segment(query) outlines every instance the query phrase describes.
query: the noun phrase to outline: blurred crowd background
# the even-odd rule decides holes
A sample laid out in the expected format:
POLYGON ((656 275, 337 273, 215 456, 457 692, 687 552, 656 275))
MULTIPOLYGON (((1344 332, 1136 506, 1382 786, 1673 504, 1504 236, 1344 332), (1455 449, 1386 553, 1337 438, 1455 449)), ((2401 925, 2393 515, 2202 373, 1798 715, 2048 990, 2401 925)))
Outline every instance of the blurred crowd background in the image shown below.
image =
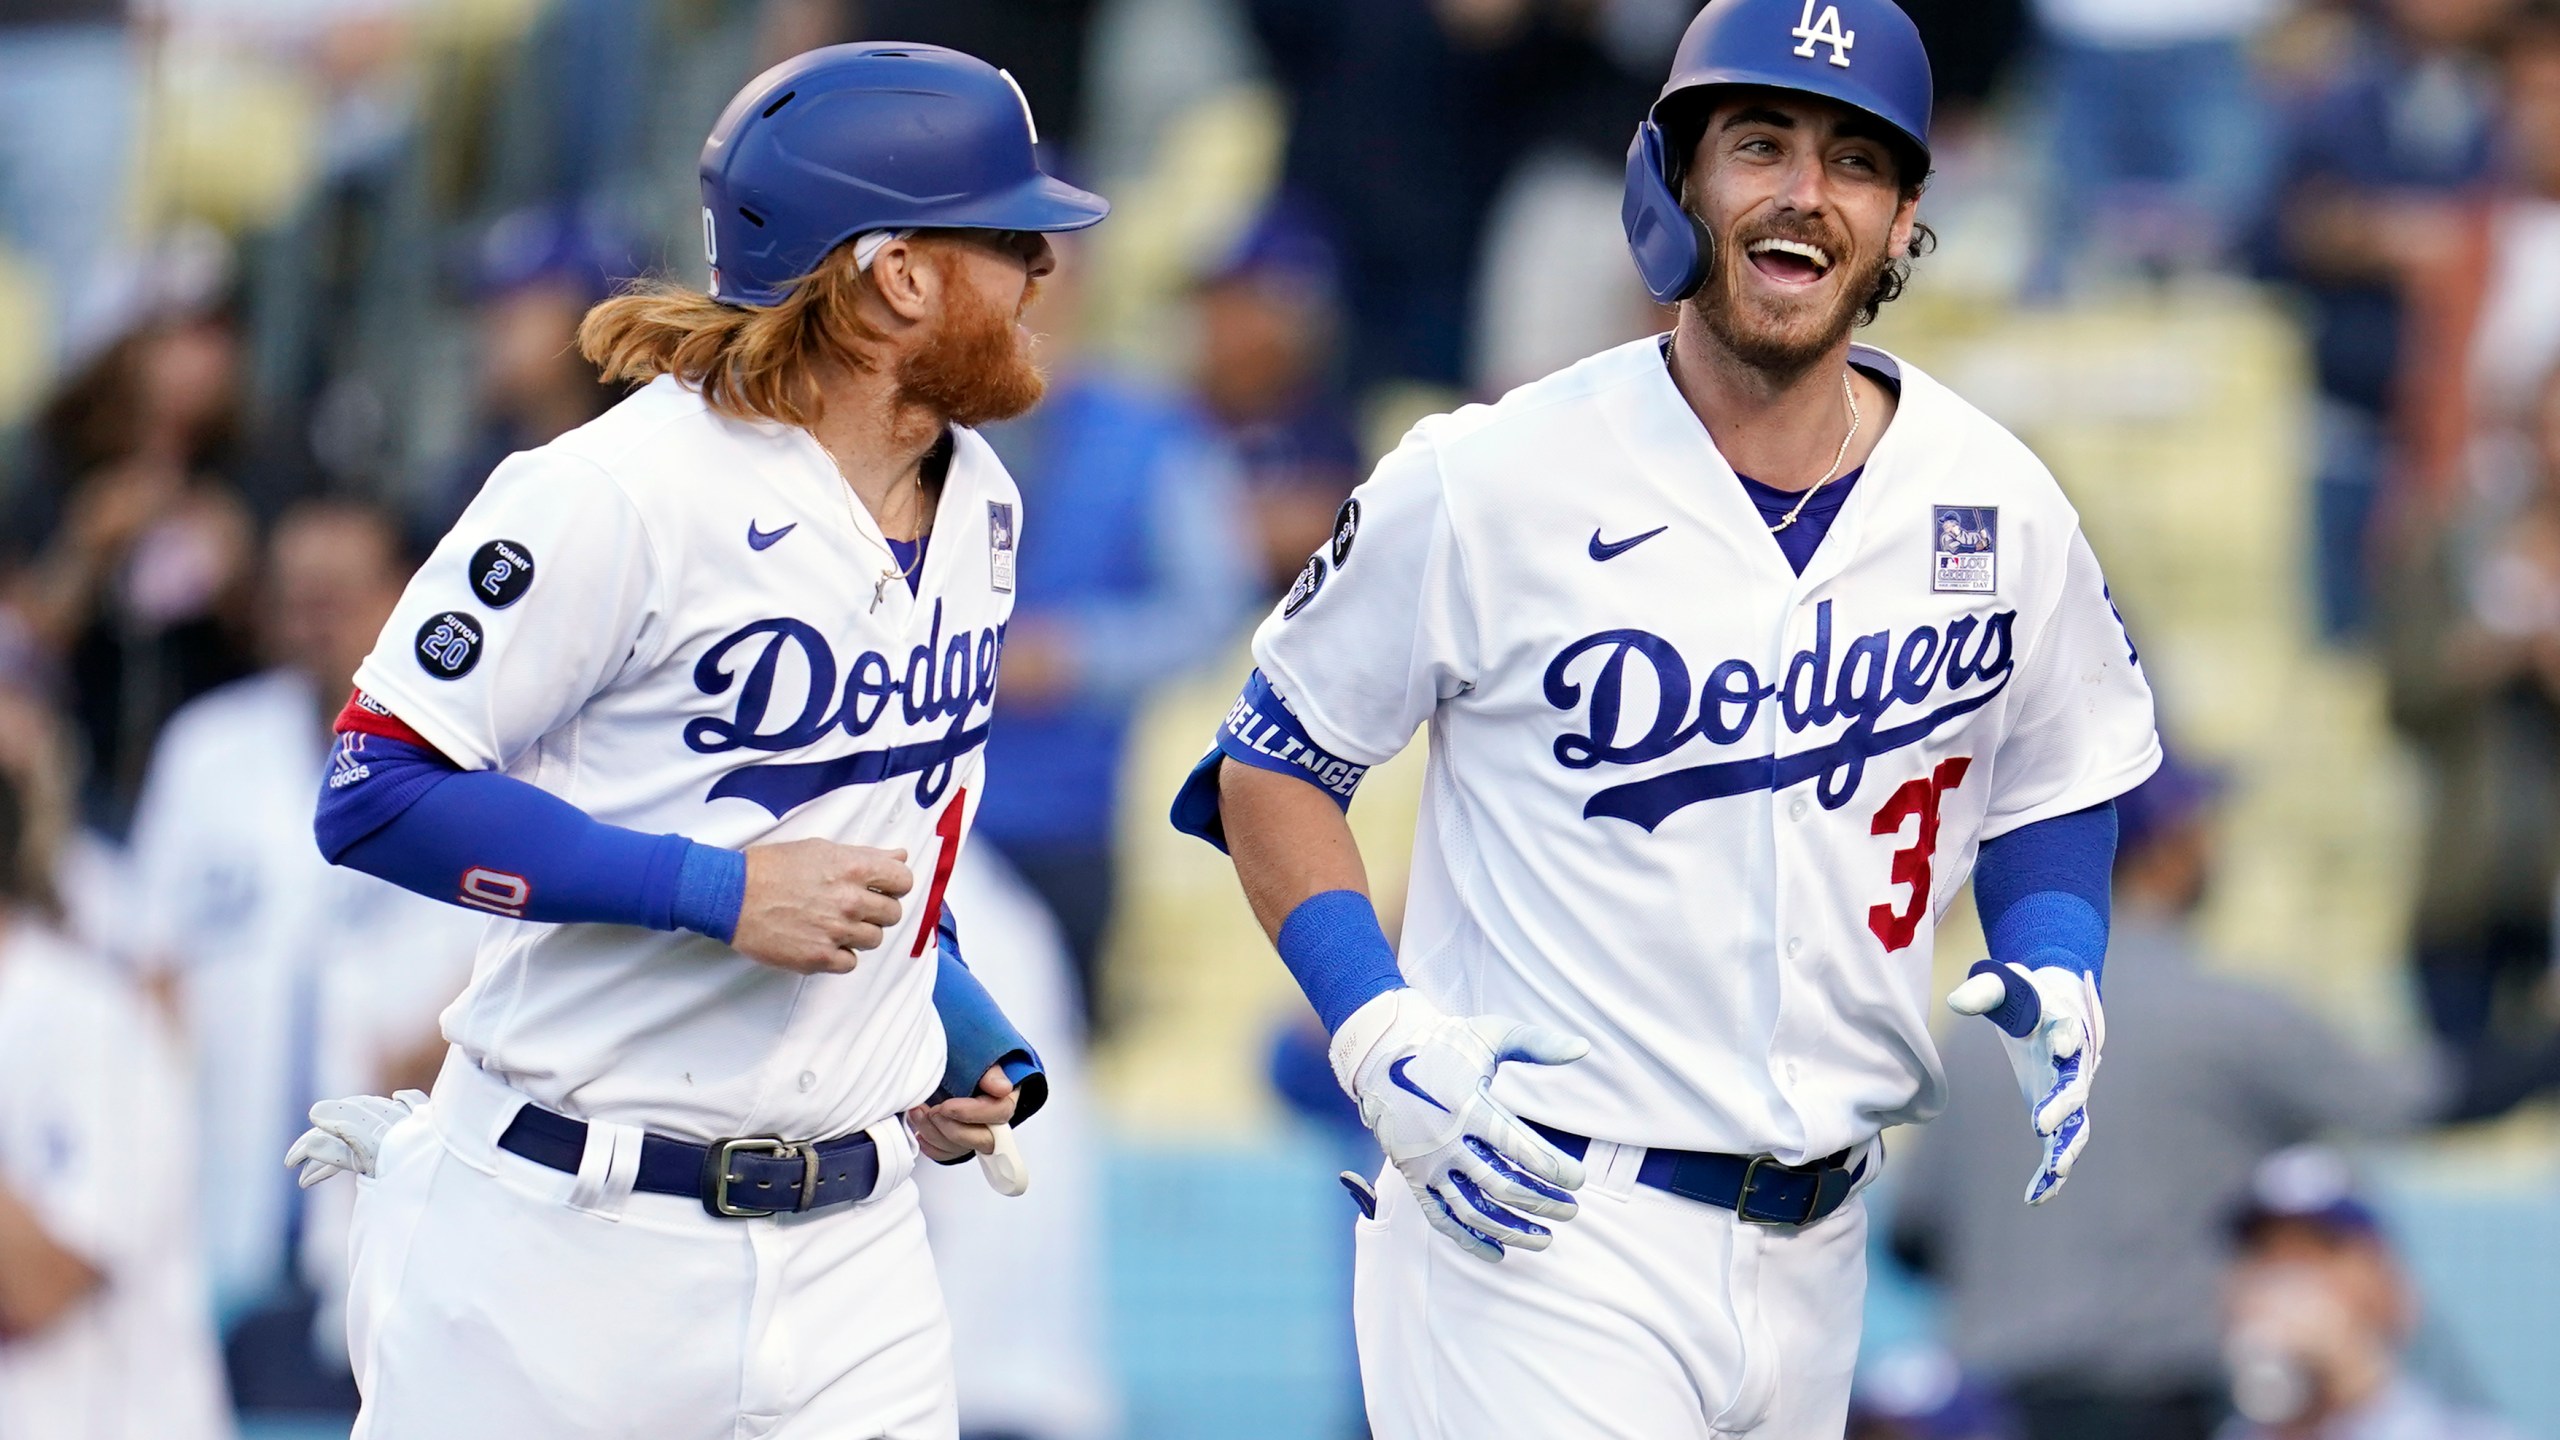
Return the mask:
MULTIPOLYGON (((335 1330, 348 1183, 299 1192, 279 1160, 313 1098, 424 1082, 440 1053, 433 1016, 467 974, 475 921, 319 862, 308 832, 328 721, 410 569, 504 454, 549 440, 614 402, 569 344, 583 309, 634 275, 702 278, 694 160, 717 109, 763 64, 842 38, 940 41, 1008 66, 1030 97, 1053 167, 1114 199, 1110 222, 1069 242, 1038 309, 1051 399, 994 434, 1031 516, 970 886, 1012 958, 977 959, 1084 1099, 1025 1131, 1034 1195, 995 1205, 965 1170, 931 1178, 971 1434, 1049 1440, 1360 1435, 1347 1318, 1350 1210, 1328 1175, 1375 1164, 1221 858, 1162 819, 1246 669, 1245 638, 1372 460, 1411 422, 1667 324, 1638 288, 1616 218, 1624 150, 1695 0, 0 0, 0 1304, 0 1440, 343 1434, 354 1397, 335 1330)), ((1937 64, 1937 173, 1922 210, 1943 241, 1873 334, 2031 442, 2079 505, 2158 691, 2174 764, 2125 804, 2108 1056, 2089 1161, 2055 1205, 2019 1206, 2031 1149, 1988 1030, 1949 1032, 1950 1115, 1892 1140, 1855 1434, 2047 1439, 2560 1435, 2560 1044, 2560 7, 2551 0, 1908 0, 1937 64)), ((1352 818, 1392 902, 1420 788, 1413 755, 1374 776, 1352 818)), ((1942 983, 1981 952, 1963 912, 1941 931, 1942 983)))

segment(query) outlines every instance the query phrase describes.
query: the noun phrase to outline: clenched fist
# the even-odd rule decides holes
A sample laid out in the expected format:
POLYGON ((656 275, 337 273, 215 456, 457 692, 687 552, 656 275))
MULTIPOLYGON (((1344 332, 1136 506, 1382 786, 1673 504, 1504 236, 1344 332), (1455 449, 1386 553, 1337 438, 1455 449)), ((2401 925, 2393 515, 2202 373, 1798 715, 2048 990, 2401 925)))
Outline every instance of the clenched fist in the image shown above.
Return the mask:
POLYGON ((857 967, 858 952, 878 947, 903 913, 899 900, 914 887, 904 850, 887 851, 811 838, 747 848, 745 895, 732 946, 757 962, 796 973, 844 973, 857 967))

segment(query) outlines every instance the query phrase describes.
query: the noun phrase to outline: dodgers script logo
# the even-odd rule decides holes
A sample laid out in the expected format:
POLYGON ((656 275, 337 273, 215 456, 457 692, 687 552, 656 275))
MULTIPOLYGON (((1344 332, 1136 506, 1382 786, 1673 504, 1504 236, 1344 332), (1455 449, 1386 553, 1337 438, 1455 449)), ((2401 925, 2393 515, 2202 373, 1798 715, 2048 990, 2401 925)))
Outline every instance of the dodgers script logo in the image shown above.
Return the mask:
POLYGON ((1803 750, 1710 762, 1603 788, 1584 805, 1584 818, 1616 817, 1651 831, 1685 807, 1722 796, 1780 790, 1813 778, 1822 806, 1836 811, 1855 797, 1868 759, 1910 746, 1999 697, 2012 677, 2014 611, 1959 617, 1943 626, 1920 626, 1897 639, 1889 629, 1859 635, 1834 655, 1832 601, 1818 605, 1813 647, 1793 654, 1780 676, 1764 679, 1747 660, 1725 659, 1698 686, 1674 644, 1645 630, 1617 628, 1567 645, 1544 672, 1544 698, 1558 710, 1583 712, 1584 729, 1557 738, 1553 754, 1569 770, 1649 764, 1700 740, 1715 748, 1736 745, 1752 732, 1763 705, 1775 701, 1779 720, 1791 736, 1846 723, 1836 736, 1803 750), (1628 715, 1629 668, 1638 663, 1648 667, 1656 708, 1649 719, 1628 715))
POLYGON ((746 798, 778 817, 835 789, 915 774, 915 801, 928 808, 948 789, 958 760, 985 743, 996 684, 1002 633, 994 627, 942 637, 943 606, 937 599, 927 641, 911 648, 900 672, 882 652, 865 650, 845 669, 839 694, 837 657, 818 628, 793 618, 771 618, 747 624, 714 644, 694 666, 693 682, 704 695, 738 694, 728 718, 697 717, 683 727, 684 744, 700 754, 745 750, 774 754, 805 749, 838 728, 857 738, 874 730, 895 702, 906 725, 945 724, 941 735, 928 740, 859 751, 821 761, 750 764, 731 771, 712 786, 707 798, 746 798), (787 664, 807 681, 800 711, 767 729, 778 682, 787 664))

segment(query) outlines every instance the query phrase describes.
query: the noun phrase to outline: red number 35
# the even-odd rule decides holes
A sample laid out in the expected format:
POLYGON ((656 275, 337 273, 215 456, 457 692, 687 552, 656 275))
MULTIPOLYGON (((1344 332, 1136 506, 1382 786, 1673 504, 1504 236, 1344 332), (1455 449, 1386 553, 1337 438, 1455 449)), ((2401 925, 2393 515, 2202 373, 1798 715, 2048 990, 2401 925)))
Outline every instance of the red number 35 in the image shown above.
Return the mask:
POLYGON ((1869 907, 1868 925, 1890 954, 1912 945, 1928 907, 1932 885, 1932 864, 1940 826, 1940 804, 1943 793, 1958 787, 1970 767, 1969 757, 1954 757, 1941 762, 1929 776, 1910 780, 1893 792, 1871 820, 1872 835, 1899 835, 1907 822, 1917 819, 1917 832, 1911 844, 1892 853, 1891 883, 1910 886, 1908 901, 1900 911, 1885 903, 1869 907))

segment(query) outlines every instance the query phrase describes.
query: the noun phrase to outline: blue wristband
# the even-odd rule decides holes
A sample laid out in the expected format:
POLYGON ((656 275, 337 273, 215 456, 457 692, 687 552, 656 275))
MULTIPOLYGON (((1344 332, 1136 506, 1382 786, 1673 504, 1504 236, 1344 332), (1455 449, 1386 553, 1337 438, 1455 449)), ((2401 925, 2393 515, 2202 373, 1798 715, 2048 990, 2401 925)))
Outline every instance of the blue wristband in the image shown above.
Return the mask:
POLYGON ((1281 959, 1300 986, 1329 1035, 1368 1000, 1406 985, 1371 900, 1352 889, 1320 893, 1299 904, 1286 918, 1274 940, 1281 959))
POLYGON ((746 878, 746 857, 741 852, 695 842, 685 853, 677 871, 672 917, 675 925, 726 943, 732 942, 742 910, 746 878))

